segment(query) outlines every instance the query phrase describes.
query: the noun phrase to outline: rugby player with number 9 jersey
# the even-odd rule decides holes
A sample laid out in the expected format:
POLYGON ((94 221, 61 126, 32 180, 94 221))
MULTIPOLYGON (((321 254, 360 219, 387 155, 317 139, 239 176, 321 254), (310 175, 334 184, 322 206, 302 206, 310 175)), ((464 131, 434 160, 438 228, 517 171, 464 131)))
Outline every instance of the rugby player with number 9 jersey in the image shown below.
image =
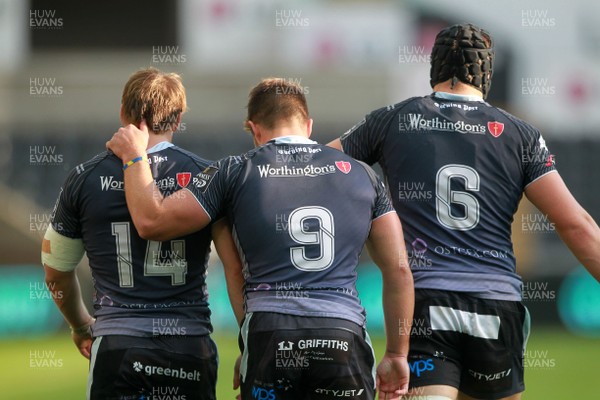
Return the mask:
MULTIPOLYGON (((262 80, 250 93, 245 126, 252 134, 256 148, 242 155, 222 159, 201 174, 205 184, 184 189, 194 196, 170 196, 163 199, 155 195, 157 190, 147 165, 138 163, 125 172, 125 188, 134 223, 144 236, 166 239, 194 230, 223 215, 228 217, 243 264, 246 314, 241 329, 242 353, 240 371, 242 399, 373 398, 376 386, 381 398, 398 399, 408 390, 409 367, 406 361, 408 336, 398 333, 398 321, 412 322, 413 284, 405 253, 401 225, 381 182, 371 168, 338 151, 310 140, 312 127, 303 90, 299 85, 277 78, 262 80), (383 276, 383 305, 386 324, 386 351, 376 370, 374 356, 366 330, 366 317, 356 289, 357 266, 365 241, 383 276)), ((119 130, 107 145, 125 162, 138 156, 147 143, 147 133, 131 125, 119 130)))

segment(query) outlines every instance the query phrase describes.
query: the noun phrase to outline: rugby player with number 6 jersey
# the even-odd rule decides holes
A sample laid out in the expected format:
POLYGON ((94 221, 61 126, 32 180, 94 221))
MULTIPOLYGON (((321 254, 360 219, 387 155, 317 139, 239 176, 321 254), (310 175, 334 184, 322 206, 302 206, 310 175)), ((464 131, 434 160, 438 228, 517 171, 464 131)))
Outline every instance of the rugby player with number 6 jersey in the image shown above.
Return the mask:
MULTIPOLYGON (((224 214, 228 217, 243 264, 246 314, 241 329, 242 354, 240 369, 242 399, 302 399, 355 398, 373 399, 376 385, 382 399, 399 399, 408 389, 408 336, 398 333, 398 321, 412 322, 413 284, 405 253, 401 224, 381 182, 369 167, 338 151, 310 140, 312 125, 302 87, 282 79, 273 78, 262 81, 250 91, 246 127, 252 134, 256 148, 242 155, 221 160, 198 175, 204 184, 183 189, 194 196, 159 197, 148 164, 137 163, 125 171, 125 190, 134 223, 143 236, 163 240, 196 230, 224 214), (383 304, 386 326, 386 351, 376 370, 372 348, 366 330, 366 316, 356 291, 357 263, 365 242, 374 261, 380 267, 383 277, 383 304)), ((125 162, 139 156, 149 139, 146 132, 130 125, 119 130, 107 145, 125 162)))
POLYGON ((368 164, 379 163, 385 176, 395 209, 402 220, 415 287, 414 325, 419 325, 425 333, 411 336, 409 363, 411 368, 411 393, 414 399, 519 399, 523 390, 523 357, 529 331, 529 316, 521 301, 522 280, 517 273, 511 237, 511 223, 523 194, 554 223, 558 233, 574 254, 596 279, 600 281, 600 230, 594 221, 572 196, 556 170, 553 157, 539 131, 529 124, 486 102, 493 70, 494 49, 489 33, 471 24, 458 24, 438 32, 431 56, 431 95, 412 98, 374 111, 330 145, 368 164))
MULTIPOLYGON (((186 233, 167 241, 153 241, 142 239, 132 222, 125 199, 123 173, 141 162, 149 168, 151 180, 157 184, 156 196, 169 195, 182 188, 198 186, 202 183, 196 176, 210 163, 170 143, 186 108, 185 90, 179 76, 151 68, 138 71, 130 77, 123 90, 120 118, 123 124, 150 124, 150 138, 135 160, 124 163, 112 153, 104 152, 72 169, 61 190, 42 247, 42 258, 49 287, 63 295, 55 297, 57 305, 72 328, 73 339, 82 354, 91 359, 87 398, 100 400, 153 398, 167 391, 187 399, 216 399, 217 349, 209 335, 212 331, 205 278, 211 242, 211 228, 186 233), (88 257, 94 285, 94 321, 83 304, 75 270, 85 251, 88 257)), ((228 253, 221 259, 225 263, 241 264, 226 223, 219 222, 212 227, 218 254, 228 253)), ((233 304, 239 305, 236 315, 242 313, 242 281, 238 281, 238 294, 232 293, 233 304)))

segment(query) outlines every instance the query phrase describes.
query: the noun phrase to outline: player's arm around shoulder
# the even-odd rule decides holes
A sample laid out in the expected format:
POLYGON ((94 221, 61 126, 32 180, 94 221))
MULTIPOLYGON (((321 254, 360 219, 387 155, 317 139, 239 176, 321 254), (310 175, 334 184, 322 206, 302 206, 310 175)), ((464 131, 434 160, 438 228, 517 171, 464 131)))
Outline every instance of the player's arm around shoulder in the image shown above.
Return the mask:
POLYGON ((565 184, 558 172, 551 172, 541 177, 527 186, 525 192, 527 197, 554 225, 559 235, 572 252, 596 280, 600 282, 600 229, 594 220, 573 196, 565 184))
POLYGON ((144 159, 148 142, 148 128, 143 120, 139 129, 131 124, 118 130, 107 144, 107 148, 120 158, 124 165, 124 187, 128 208, 139 235, 144 239, 162 241, 180 237, 195 232, 206 226, 210 221, 210 217, 199 204, 195 196, 188 189, 183 189, 170 196, 165 198, 156 186, 148 162, 144 159))
POLYGON ((409 345, 409 333, 413 318, 414 300, 414 288, 412 275, 407 259, 400 220, 395 212, 390 212, 379 217, 373 221, 370 234, 367 243, 367 248, 371 257, 381 270, 383 281, 383 304, 386 332, 386 352, 377 369, 377 387, 380 393, 385 393, 391 399, 407 393, 409 380, 409 369, 407 361, 409 345), (399 333, 398 326, 406 328, 399 333))

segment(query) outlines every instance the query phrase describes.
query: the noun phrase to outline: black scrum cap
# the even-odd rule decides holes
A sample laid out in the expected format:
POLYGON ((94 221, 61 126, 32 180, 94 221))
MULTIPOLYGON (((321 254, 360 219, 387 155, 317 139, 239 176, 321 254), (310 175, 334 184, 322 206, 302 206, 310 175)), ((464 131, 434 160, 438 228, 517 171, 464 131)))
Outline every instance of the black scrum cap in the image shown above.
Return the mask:
POLYGON ((493 67, 494 50, 490 34, 484 30, 471 24, 457 24, 446 28, 438 33, 432 50, 431 57, 430 83, 432 87, 438 83, 453 79, 452 84, 456 84, 456 80, 479 89, 485 99, 490 90, 493 67))

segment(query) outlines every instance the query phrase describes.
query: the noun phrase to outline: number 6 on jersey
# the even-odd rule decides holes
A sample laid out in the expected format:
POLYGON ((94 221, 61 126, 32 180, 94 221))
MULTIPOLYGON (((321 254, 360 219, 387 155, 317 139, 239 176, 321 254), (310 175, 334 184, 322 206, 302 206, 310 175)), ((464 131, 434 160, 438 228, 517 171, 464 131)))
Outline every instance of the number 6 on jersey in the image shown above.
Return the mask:
POLYGON ((444 226, 449 229, 458 230, 469 230, 474 228, 478 224, 480 215, 479 202, 472 194, 463 191, 451 190, 451 183, 453 179, 460 179, 464 181, 465 190, 472 191, 479 191, 480 181, 480 177, 476 170, 466 165, 450 164, 439 169, 436 178, 436 213, 438 221, 444 226), (458 204, 463 206, 465 211, 463 216, 457 216, 452 213, 452 204, 458 204))

